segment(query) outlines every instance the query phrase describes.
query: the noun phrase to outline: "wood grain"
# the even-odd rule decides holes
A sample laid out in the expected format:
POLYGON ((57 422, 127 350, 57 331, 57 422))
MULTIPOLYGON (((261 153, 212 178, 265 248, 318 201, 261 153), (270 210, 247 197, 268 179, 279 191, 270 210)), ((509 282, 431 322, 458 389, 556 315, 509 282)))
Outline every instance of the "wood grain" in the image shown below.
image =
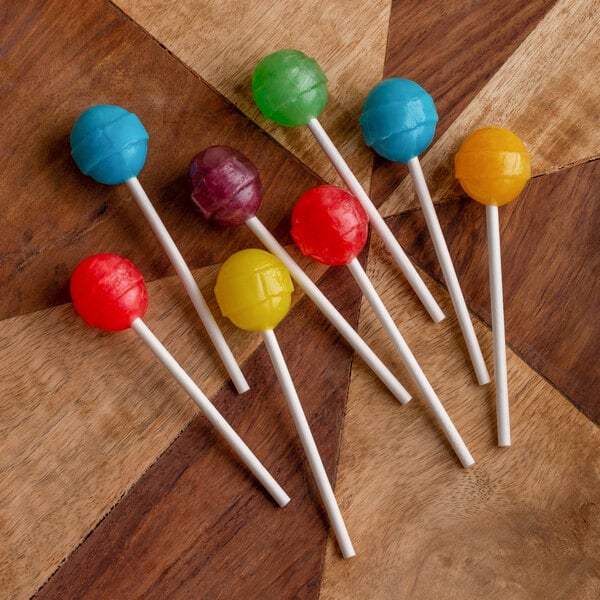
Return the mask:
POLYGON ((103 250, 128 255, 150 280, 172 273, 169 262, 124 186, 105 187, 82 175, 70 157, 69 132, 78 115, 91 105, 104 102, 122 105, 139 115, 150 134, 149 156, 139 179, 192 268, 221 262, 230 252, 256 243, 245 227, 223 230, 204 225, 191 209, 186 181, 187 165, 194 154, 211 144, 226 144, 238 148, 256 162, 265 184, 264 202, 258 215, 283 242, 289 243, 287 215, 293 202, 304 190, 321 181, 150 38, 108 2, 94 0, 83 5, 76 2, 28 2, 0 4, 0 31, 3 41, 1 108, 6 116, 0 135, 6 158, 0 167, 3 226, 0 242, 0 276, 4 292, 0 297, 0 319, 67 302, 67 282, 73 268, 83 257, 103 250))
MULTIPOLYGON (((451 318, 436 330, 421 313, 409 317, 396 283, 389 285, 390 266, 373 240, 369 260, 369 274, 380 284, 378 289, 477 461, 473 468, 463 470, 417 396, 404 408, 375 393, 360 364, 353 369, 339 460, 336 492, 348 515, 348 527, 354 532, 357 557, 351 562, 340 560, 329 540, 320 595, 321 600, 349 598, 509 598, 517 600, 539 598, 597 598, 600 591, 600 431, 512 352, 508 353, 509 383, 514 446, 506 450, 496 447, 493 386, 479 387, 473 381, 456 320, 451 318)), ((485 357, 489 362, 492 344, 490 330, 476 322, 485 357)), ((360 332, 368 336, 373 320, 363 306, 360 321, 360 332)), ((389 345, 373 334, 374 346, 383 353, 389 345)), ((444 293, 441 306, 451 314, 449 298, 444 293)), ((442 288, 435 286, 439 298, 442 288)))
MULTIPOLYGON (((53 598, 315 598, 318 594, 322 557, 329 527, 299 441, 263 346, 244 364, 252 390, 237 399, 226 389, 213 400, 253 448, 267 460, 270 468, 293 500, 285 509, 279 509, 243 471, 225 447, 206 427, 201 416, 184 432, 37 595, 38 600, 53 598)), ((276 328, 277 335, 328 472, 334 477, 352 354, 309 301, 302 300, 292 314, 276 328)), ((330 270, 320 285, 325 293, 341 299, 340 309, 355 325, 358 314, 359 293, 348 272, 330 270)))
POLYGON ((326 181, 337 182, 339 178, 307 128, 286 128, 267 121, 260 113, 253 101, 251 91, 251 75, 256 64, 266 55, 282 48, 296 48, 316 58, 328 78, 329 100, 320 120, 325 128, 361 181, 368 188, 371 171, 371 155, 362 141, 357 120, 362 103, 368 92, 382 77, 391 0, 377 0, 366 3, 359 0, 330 0, 326 3, 315 0, 289 0, 285 2, 237 2, 234 9, 231 4, 217 2, 203 3, 201 11, 195 2, 179 2, 176 8, 168 0, 117 0, 116 4, 200 76, 326 181))
MULTIPOLYGON (((550 8, 554 5, 556 0, 534 0, 526 3, 510 2, 499 3, 494 0, 484 0, 455 2, 437 1, 423 3, 419 0, 398 0, 392 3, 384 74, 384 78, 399 77, 415 80, 434 97, 439 119, 436 130, 436 139, 440 137, 494 74, 519 46, 550 8)), ((386 199, 406 175, 406 167, 375 157, 370 196, 378 204, 386 199)))
MULTIPOLYGON (((572 168, 532 179, 519 199, 500 209, 502 257, 507 343, 529 364, 560 390, 584 413, 600 425, 600 377, 596 360, 600 353, 600 319, 596 311, 600 293, 600 222, 594 190, 600 178, 600 160, 572 168)), ((464 293, 470 307, 487 323, 491 323, 489 300, 485 208, 467 198, 439 205, 437 210, 464 293)), ((391 225, 408 251, 425 270, 440 281, 441 275, 420 211, 400 217, 391 225)))
MULTIPOLYGON (((494 75, 468 106, 424 156, 421 162, 434 201, 460 196, 459 186, 454 177, 454 155, 468 133, 484 126, 502 126, 513 130, 525 143, 531 155, 533 175, 553 172, 600 156, 600 137, 598 133, 598 110, 596 81, 600 59, 600 47, 597 42, 600 35, 600 14, 595 0, 559 0, 518 48, 494 75)), ((417 206, 416 194, 411 179, 405 177, 380 208, 382 214, 389 216, 417 206)))

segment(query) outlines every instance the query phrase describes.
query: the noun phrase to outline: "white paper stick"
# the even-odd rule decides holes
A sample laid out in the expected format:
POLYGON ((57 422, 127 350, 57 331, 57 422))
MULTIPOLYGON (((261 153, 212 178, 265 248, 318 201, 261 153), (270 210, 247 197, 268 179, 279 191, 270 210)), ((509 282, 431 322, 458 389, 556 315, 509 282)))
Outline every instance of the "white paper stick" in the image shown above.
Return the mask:
POLYGON ((210 310, 189 268, 137 178, 126 179, 126 184, 166 253, 182 282, 222 361, 238 393, 248 392, 249 386, 236 360, 210 310))
POLYGON ((479 385, 485 385, 490 382, 490 378, 469 313, 448 249, 427 185, 418 157, 414 157, 409 160, 407 164, 414 183, 433 244, 454 308, 467 348, 479 385))
POLYGON ((328 477, 292 380, 274 332, 266 329, 262 334, 267 350, 272 362, 293 420, 308 459, 311 469, 337 539, 341 551, 344 558, 349 558, 355 556, 355 552, 328 477))
POLYGON ((445 318, 444 314, 412 263, 409 259, 360 183, 343 158, 317 119, 313 118, 307 125, 343 180, 350 191, 359 201, 367 213, 372 226, 383 240, 385 245, 433 320, 437 323, 445 318))
POLYGON ((225 439, 243 462, 262 484, 280 506, 284 506, 291 500, 288 496, 239 436, 168 351, 154 335, 139 317, 132 324, 132 328, 139 336, 196 403, 209 421, 225 439))
POLYGON ((476 376, 478 383, 483 386, 491 381, 474 329, 454 267, 448 249, 426 182, 417 156, 409 160, 407 164, 417 192, 423 212, 443 274, 459 323, 476 376))
POLYGON ((410 400, 410 395, 375 354, 312 281, 281 245, 277 241, 257 217, 252 217, 245 222, 263 244, 284 263, 292 277, 342 335, 353 348, 399 401, 404 404, 410 400))
POLYGON ((496 395, 498 446, 505 447, 511 445, 509 406, 505 338, 505 333, 501 263, 501 256, 498 206, 486 205, 486 212, 489 264, 490 289, 494 354, 494 368, 496 395))
POLYGON ((348 265, 349 269, 398 352, 414 382, 417 386, 464 467, 469 467, 475 462, 463 440, 417 361, 398 329, 383 302, 357 259, 353 259, 348 265))

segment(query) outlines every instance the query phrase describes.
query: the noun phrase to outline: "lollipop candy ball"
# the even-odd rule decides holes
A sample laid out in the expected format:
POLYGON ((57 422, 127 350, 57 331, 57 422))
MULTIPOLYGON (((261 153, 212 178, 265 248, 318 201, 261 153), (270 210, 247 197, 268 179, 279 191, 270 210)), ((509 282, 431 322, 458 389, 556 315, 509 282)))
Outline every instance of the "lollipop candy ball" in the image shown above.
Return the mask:
POLYGON ((80 115, 72 129, 70 139, 72 157, 83 173, 104 184, 118 184, 138 175, 144 165, 146 159, 148 134, 137 116, 118 106, 108 105, 96 105, 88 109, 80 115))
POLYGON ((455 168, 456 176, 465 192, 472 198, 480 203, 499 206, 508 203, 518 196, 531 176, 530 157, 523 143, 518 136, 509 130, 501 127, 485 127, 474 132, 465 139, 455 157, 455 168))
POLYGON ((195 156, 189 165, 188 176, 192 190, 191 197, 194 204, 204 218, 210 223, 222 226, 233 226, 243 224, 251 217, 255 216, 262 200, 262 189, 258 169, 247 157, 236 149, 225 146, 210 146, 195 156))
POLYGON ((374 87, 365 100, 359 121, 366 144, 381 156, 391 161, 405 163, 422 153, 429 145, 433 138, 438 117, 432 97, 419 85, 412 80, 393 78, 383 81, 374 87))
POLYGON ((366 243, 368 232, 368 218, 364 210, 356 198, 345 190, 333 185, 322 185, 309 190, 300 197, 293 210, 291 235, 302 253, 328 265, 346 265, 358 255, 366 243))
POLYGON ((293 285, 288 271, 281 261, 273 255, 265 251, 257 249, 246 249, 232 255, 222 265, 217 276, 215 295, 222 314, 227 317, 239 328, 252 331, 261 331, 273 329, 285 316, 290 308, 293 285))
POLYGON ((310 120, 319 116, 324 108, 327 100, 327 79, 323 71, 315 60, 296 50, 284 49, 271 54, 262 59, 255 68, 252 79, 252 88, 254 100, 265 117, 285 126, 305 126, 310 120))
POLYGON ((96 254, 82 261, 73 272, 70 284, 70 291, 74 307, 88 325, 110 331, 120 331, 129 328, 135 319, 144 315, 148 304, 147 290, 142 275, 129 260, 113 254, 96 254))

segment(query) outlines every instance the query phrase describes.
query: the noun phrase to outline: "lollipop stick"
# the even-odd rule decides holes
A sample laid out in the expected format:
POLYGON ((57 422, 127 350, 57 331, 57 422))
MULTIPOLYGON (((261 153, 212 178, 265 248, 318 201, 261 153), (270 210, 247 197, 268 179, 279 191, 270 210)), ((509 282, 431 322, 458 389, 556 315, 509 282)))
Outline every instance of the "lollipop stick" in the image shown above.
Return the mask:
POLYGON ((317 485, 331 522, 344 558, 349 558, 356 555, 326 472, 313 437, 288 369, 273 330, 262 331, 264 342, 282 388, 293 420, 305 451, 317 485))
POLYGON ((139 336, 196 403, 209 421, 225 439, 243 462, 262 484, 280 506, 284 506, 290 501, 289 497, 224 418, 167 350, 149 329, 141 319, 137 317, 132 324, 132 328, 139 336))
POLYGON ((238 393, 247 392, 249 386, 226 341, 198 287, 189 268, 141 185, 138 179, 134 177, 126 180, 126 184, 162 246, 181 280, 217 351, 238 393))
POLYGON ((491 308, 492 314, 492 325, 494 349, 494 363, 496 390, 498 445, 504 447, 512 445, 511 444, 506 355, 502 276, 501 269, 501 257, 498 207, 493 205, 486 205, 486 213, 489 261, 491 308))
POLYGON ((359 201, 367 213, 372 226, 379 234, 388 250, 401 270, 433 320, 437 323, 445 318, 444 314, 415 268, 383 219, 367 194, 317 119, 313 118, 308 124, 308 126, 350 191, 359 201))
POLYGON ((408 371, 436 418, 443 431, 456 453, 463 466, 468 467, 474 464, 474 460, 457 430, 410 349, 395 324, 392 318, 362 267, 357 259, 353 259, 348 265, 352 274, 402 359, 408 371))
POLYGON ((293 278, 353 348, 399 401, 404 404, 410 400, 410 395, 375 354, 312 281, 286 251, 268 231, 257 217, 252 217, 245 222, 263 244, 284 263, 293 278))
POLYGON ((409 160, 407 164, 416 188, 422 209, 449 292, 479 385, 484 385, 490 382, 490 378, 485 363, 474 329, 446 243, 418 158, 414 157, 409 160))

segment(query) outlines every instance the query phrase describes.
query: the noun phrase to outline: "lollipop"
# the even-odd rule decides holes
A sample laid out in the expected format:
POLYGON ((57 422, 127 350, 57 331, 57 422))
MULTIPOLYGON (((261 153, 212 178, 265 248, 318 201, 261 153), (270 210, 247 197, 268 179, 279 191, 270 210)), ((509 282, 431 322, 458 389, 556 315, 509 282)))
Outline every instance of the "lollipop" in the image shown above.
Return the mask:
POLYGON ((374 87, 367 97, 363 106, 360 123, 366 143, 380 155, 388 160, 406 163, 413 179, 423 212, 462 332, 479 385, 489 384, 490 379, 460 286, 418 158, 418 154, 422 153, 432 141, 438 118, 432 98, 421 86, 410 80, 395 78, 383 81, 374 87))
POLYGON ((265 117, 285 126, 296 126, 307 125, 349 189, 358 199, 367 213, 373 227, 382 238, 387 248, 423 304, 435 322, 441 321, 445 316, 416 270, 359 182, 319 122, 318 117, 324 108, 327 98, 326 77, 315 60, 296 50, 283 49, 263 58, 255 68, 252 79, 252 88, 254 100, 265 117))
POLYGON ((303 446, 320 493, 331 522, 344 558, 349 558, 355 555, 351 541, 294 385, 277 341, 273 329, 286 315, 290 307, 293 288, 289 272, 277 257, 263 250, 247 249, 234 254, 227 259, 219 271, 215 288, 215 294, 223 315, 229 318, 234 324, 242 329, 261 332, 303 446))
POLYGON ((486 205, 486 215, 488 239, 490 286, 496 391, 498 442, 499 446, 511 446, 504 317, 498 206, 508 203, 520 193, 531 176, 530 157, 522 141, 513 133, 507 129, 496 127, 488 127, 476 131, 466 138, 457 153, 455 159, 456 176, 466 193, 475 200, 486 205))
POLYGON ((291 234, 302 253, 328 265, 347 265, 366 298, 401 357, 414 382, 418 387, 462 463, 465 468, 475 463, 465 444, 386 308, 356 257, 363 248, 367 238, 367 217, 357 199, 343 189, 330 185, 323 185, 309 190, 299 198, 293 210, 291 234))
POLYGON ((178 274, 239 394, 247 391, 249 387, 235 359, 205 301, 185 261, 142 187, 137 177, 146 160, 148 134, 137 116, 120 107, 111 105, 95 105, 83 112, 72 128, 70 140, 73 158, 82 172, 101 183, 112 185, 123 183, 127 185, 178 274))
POLYGON ((255 214, 262 198, 262 190, 258 170, 248 158, 237 150, 224 146, 212 146, 202 151, 192 159, 188 173, 188 179, 193 189, 192 200, 202 216, 211 223, 223 225, 235 225, 245 222, 264 245, 284 263, 294 279, 398 400, 405 404, 411 397, 375 354, 285 250, 269 232, 255 214))
POLYGON ((188 171, 188 181, 192 190, 191 197, 194 206, 205 220, 212 224, 225 227, 241 225, 256 215, 262 199, 262 189, 258 169, 243 153, 226 146, 211 146, 198 154, 191 160, 188 171))
POLYGON ((70 289, 74 307, 83 319, 91 326, 114 332, 132 328, 197 404, 202 412, 233 449, 242 461, 257 478, 280 506, 285 506, 290 499, 257 458, 208 399, 145 324, 142 320, 148 304, 148 296, 142 275, 130 261, 113 254, 97 254, 86 259, 77 266, 71 278, 70 289))

